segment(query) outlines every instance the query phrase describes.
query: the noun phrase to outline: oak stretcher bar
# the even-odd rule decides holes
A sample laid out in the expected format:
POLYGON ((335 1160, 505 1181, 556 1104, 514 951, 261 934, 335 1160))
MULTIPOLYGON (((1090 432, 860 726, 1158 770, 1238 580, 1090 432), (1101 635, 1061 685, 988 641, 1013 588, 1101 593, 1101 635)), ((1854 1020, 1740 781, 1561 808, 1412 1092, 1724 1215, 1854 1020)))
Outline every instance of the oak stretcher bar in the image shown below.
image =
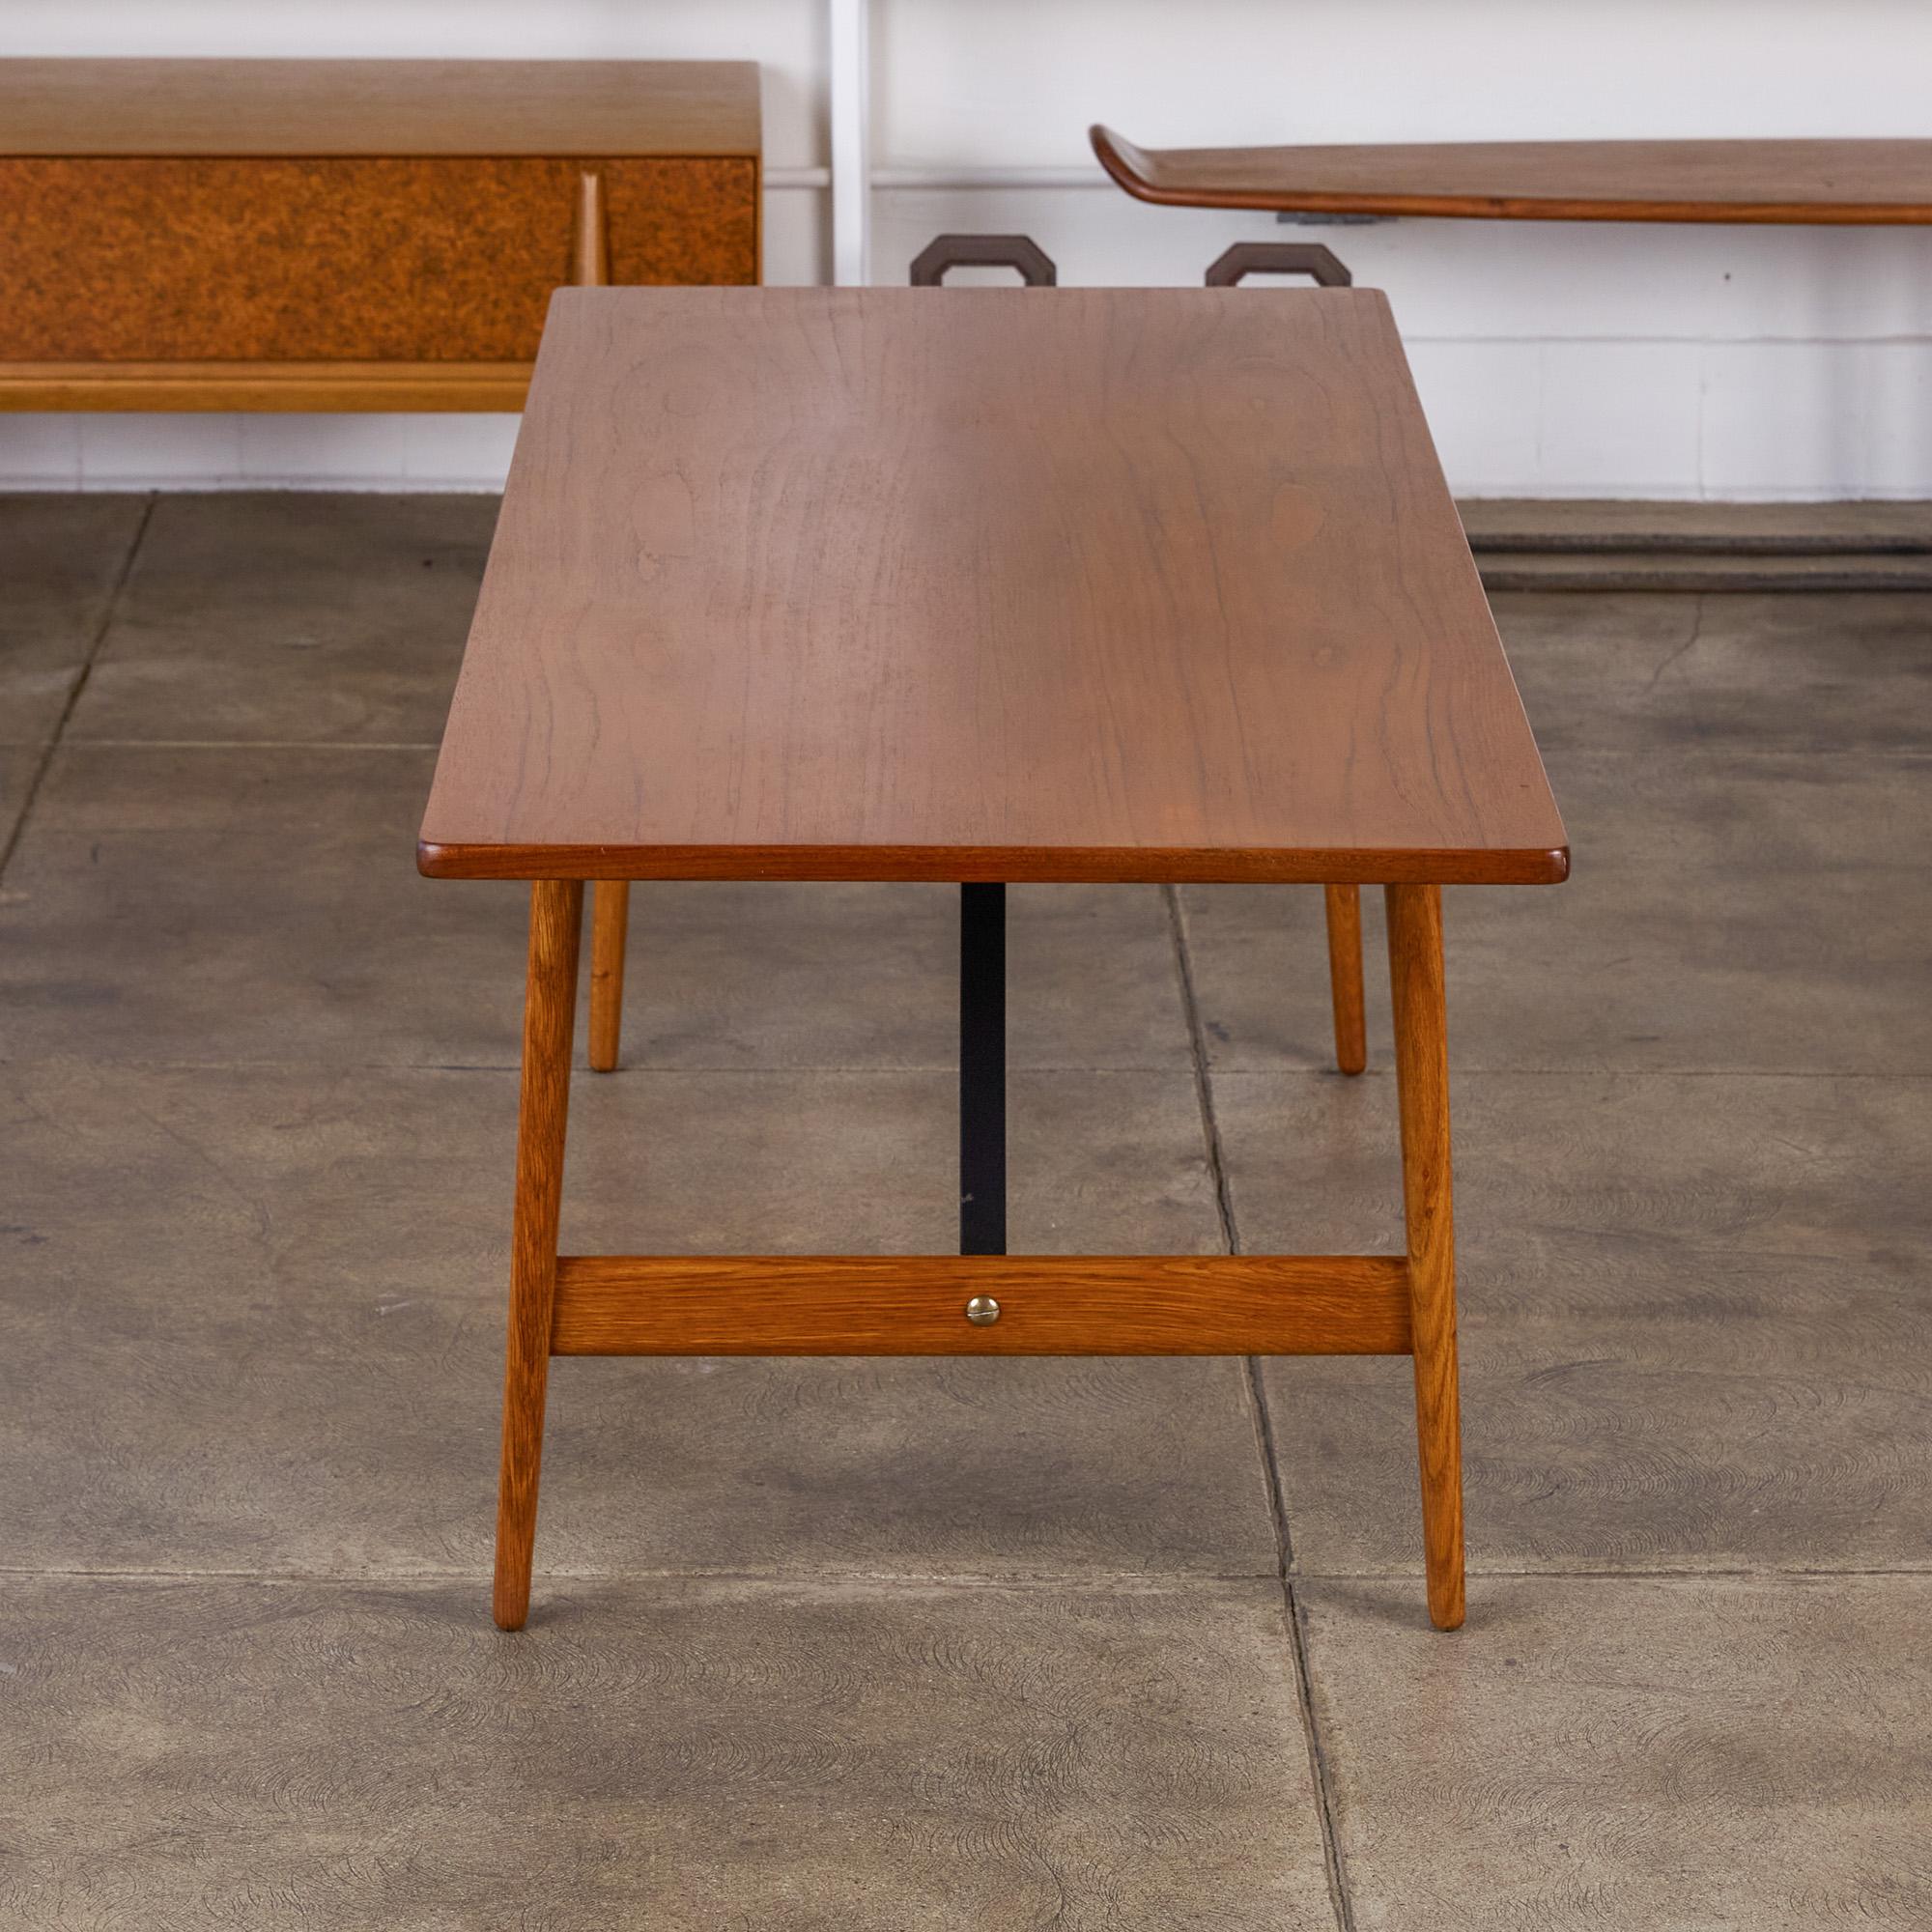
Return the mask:
POLYGON ((1408 1353, 1410 1342, 1408 1264, 1397 1256, 1019 1257, 965 1255, 953 1257, 558 1258, 552 1353, 703 1354, 1083 1354, 1408 1353), (999 1323, 976 1327, 962 1348, 958 1309, 975 1295, 995 1296, 1002 1311, 999 1323))

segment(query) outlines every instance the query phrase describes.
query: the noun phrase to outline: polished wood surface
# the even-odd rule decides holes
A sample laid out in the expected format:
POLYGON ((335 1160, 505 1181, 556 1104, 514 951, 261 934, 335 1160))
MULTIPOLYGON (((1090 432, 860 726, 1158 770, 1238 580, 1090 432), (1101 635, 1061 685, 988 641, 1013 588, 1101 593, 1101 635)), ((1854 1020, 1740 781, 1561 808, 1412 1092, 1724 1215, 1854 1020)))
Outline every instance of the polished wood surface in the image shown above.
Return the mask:
POLYGON ((1442 1630, 1459 1627, 1464 1616, 1463 1544, 1448 1072, 1440 892, 1434 885, 1396 885, 1385 894, 1396 1052, 1417 1427, 1428 1597, 1432 1621, 1442 1630))
POLYGON ((521 1628, 526 1616, 537 1508, 549 1359, 557 1274, 557 1248, 583 892, 579 882, 540 882, 532 887, 526 1014, 525 1018, 494 1593, 494 1620, 507 1631, 521 1628))
POLYGON ((563 291, 555 298, 421 835, 420 867, 433 876, 1554 881, 1567 871, 1566 839, 1381 295, 1350 290, 627 290, 563 291))
POLYGON ((1365 1002, 1359 887, 1349 885, 1325 887, 1325 917, 1338 1070, 1354 1076, 1365 1070, 1367 1060, 1365 1002))
POLYGON ((1401 1257, 942 1257, 564 1258, 559 1262, 552 1349, 559 1353, 920 1355, 1405 1353, 1410 1342, 1407 1266, 1401 1257), (989 1326, 967 1321, 965 1305, 974 1296, 993 1296, 1001 1313, 989 1326))
POLYGON ((1104 126, 1090 129, 1094 152, 1118 184, 1140 199, 1163 205, 1316 213, 1486 218, 1804 225, 1932 224, 1932 140, 1674 140, 1509 142, 1144 150, 1104 126))
POLYGON ((751 62, 31 58, 0 60, 0 156, 754 156, 760 147, 759 69, 751 62))

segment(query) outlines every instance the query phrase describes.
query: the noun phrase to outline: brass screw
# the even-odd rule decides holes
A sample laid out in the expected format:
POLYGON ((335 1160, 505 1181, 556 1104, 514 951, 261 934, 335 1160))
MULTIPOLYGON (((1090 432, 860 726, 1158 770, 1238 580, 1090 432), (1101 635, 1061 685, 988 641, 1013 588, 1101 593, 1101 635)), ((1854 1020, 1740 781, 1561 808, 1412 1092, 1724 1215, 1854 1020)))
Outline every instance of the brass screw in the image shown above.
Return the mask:
POLYGON ((976 1325, 989 1325, 998 1321, 1001 1314, 1000 1306, 996 1299, 983 1295, 976 1295, 966 1304, 965 1315, 968 1321, 976 1325))

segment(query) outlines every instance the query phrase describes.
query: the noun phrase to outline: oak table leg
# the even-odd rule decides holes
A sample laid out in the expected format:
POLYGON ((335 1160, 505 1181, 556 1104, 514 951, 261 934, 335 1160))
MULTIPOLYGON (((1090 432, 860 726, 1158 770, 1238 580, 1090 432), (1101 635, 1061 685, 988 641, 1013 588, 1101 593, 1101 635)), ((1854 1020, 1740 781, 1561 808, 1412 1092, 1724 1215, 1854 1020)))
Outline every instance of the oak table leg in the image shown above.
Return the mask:
POLYGON ((557 1265, 557 1245, 582 920, 582 885, 575 881, 543 881, 533 884, 522 1073, 494 1598, 494 1619, 503 1630, 521 1629, 527 1614, 557 1265))
POLYGON ((1367 1057, 1359 886, 1348 885, 1324 887, 1327 936, 1338 1068, 1345 1074, 1357 1075, 1365 1069, 1367 1057))
POLYGON ((594 1071, 614 1071, 619 1060, 630 891, 628 881, 601 881, 593 887, 593 925, 589 1012, 588 1065, 594 1071))
POLYGON ((1433 1624, 1444 1630, 1460 1627, 1464 1615, 1463 1548, 1447 1060, 1440 890, 1435 885, 1390 885, 1386 889, 1411 1317, 1411 1330, 1429 1610, 1433 1624))

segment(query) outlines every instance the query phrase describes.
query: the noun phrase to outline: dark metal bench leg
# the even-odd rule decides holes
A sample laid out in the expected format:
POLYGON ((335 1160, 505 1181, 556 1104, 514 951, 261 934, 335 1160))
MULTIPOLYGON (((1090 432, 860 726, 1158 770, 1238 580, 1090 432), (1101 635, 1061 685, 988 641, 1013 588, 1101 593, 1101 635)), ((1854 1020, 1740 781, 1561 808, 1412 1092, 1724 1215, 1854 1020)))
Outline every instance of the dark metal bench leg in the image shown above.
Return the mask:
POLYGON ((999 883, 966 883, 960 887, 960 1011, 959 1094, 960 1253, 1001 1255, 1007 1253, 1006 1049, 1006 886, 999 883))

